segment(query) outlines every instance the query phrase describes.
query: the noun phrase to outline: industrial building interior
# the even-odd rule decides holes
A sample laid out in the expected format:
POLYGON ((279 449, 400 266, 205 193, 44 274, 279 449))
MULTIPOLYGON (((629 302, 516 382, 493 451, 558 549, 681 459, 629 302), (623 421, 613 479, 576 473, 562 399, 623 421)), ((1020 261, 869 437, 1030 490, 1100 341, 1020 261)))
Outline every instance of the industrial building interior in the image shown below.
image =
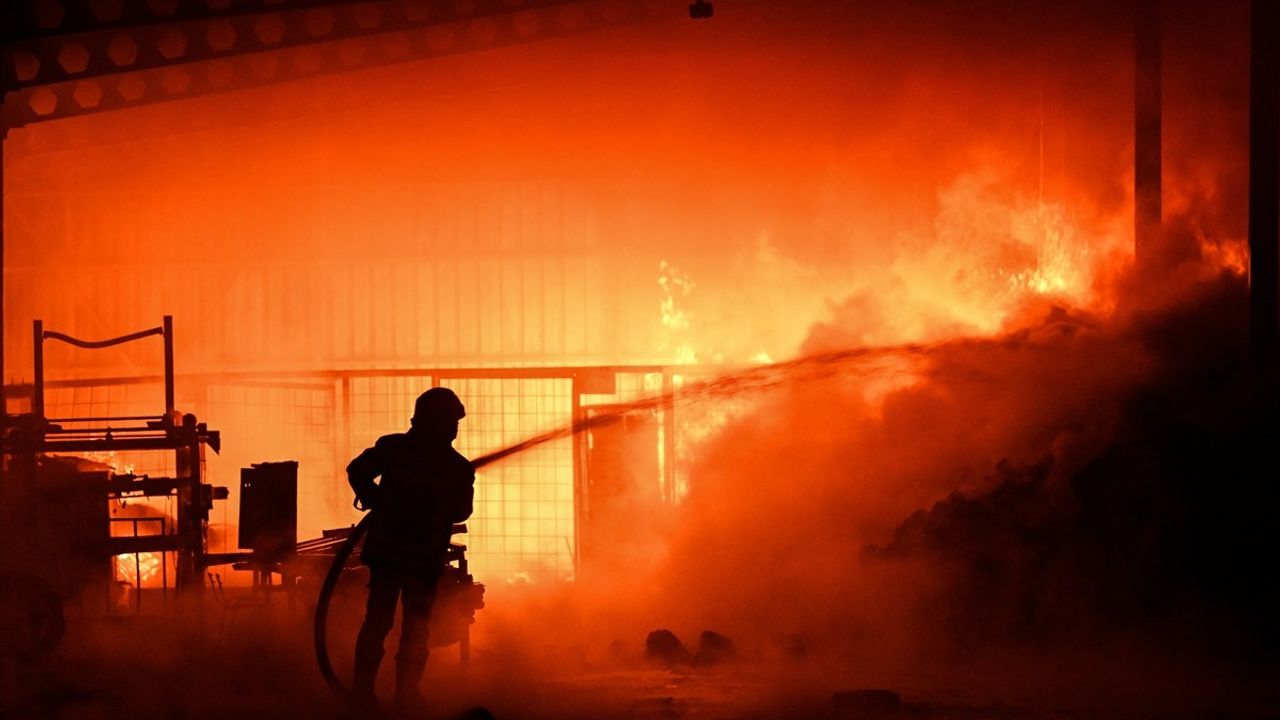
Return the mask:
POLYGON ((0 386, 0 714, 7 718, 448 717, 553 718, 1266 718, 1280 713, 1280 625, 1274 522, 1280 302, 1280 6, 1266 0, 832 0, 15 0, 0 7, 0 386), (474 511, 453 533, 433 612, 423 708, 372 711, 345 703, 369 573, 357 557, 368 513, 355 505, 346 465, 382 436, 407 430, 417 397, 448 387, 467 407, 454 446, 475 468, 474 511))

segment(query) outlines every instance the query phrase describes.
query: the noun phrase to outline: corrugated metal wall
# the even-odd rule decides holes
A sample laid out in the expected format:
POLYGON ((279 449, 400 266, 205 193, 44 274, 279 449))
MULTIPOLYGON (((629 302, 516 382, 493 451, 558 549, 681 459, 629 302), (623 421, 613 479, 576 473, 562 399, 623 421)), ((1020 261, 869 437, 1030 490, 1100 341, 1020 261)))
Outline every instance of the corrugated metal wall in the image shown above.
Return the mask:
MULTIPOLYGON (((601 227, 594 198, 561 185, 479 184, 466 186, 330 187, 310 190, 305 200, 286 188, 219 190, 217 206, 160 189, 139 198, 105 192, 48 198, 54 206, 38 209, 35 197, 16 198, 28 221, 12 228, 7 279, 7 367, 12 378, 28 377, 30 361, 29 319, 42 318, 48 327, 87 337, 106 337, 157 324, 162 314, 174 314, 180 370, 360 368, 458 364, 554 364, 650 360, 654 351, 656 261, 628 259, 601 227)), ((151 354, 140 349, 107 361, 123 370, 147 365, 151 354)), ((102 356, 66 359, 68 367, 100 364, 102 356)))
MULTIPOLYGON (((355 519, 341 469, 349 457, 381 434, 404 430, 414 396, 432 382, 429 377, 354 377, 345 382, 290 378, 286 372, 467 366, 611 364, 652 361, 658 343, 657 262, 631 257, 599 219, 608 200, 562 184, 490 184, 308 187, 304 198, 294 187, 214 188, 208 197, 193 197, 183 189, 156 188, 141 195, 114 191, 13 198, 22 219, 11 227, 7 287, 7 367, 12 378, 30 378, 30 319, 43 318, 47 327, 92 340, 157 325, 166 313, 175 317, 176 364, 179 374, 257 372, 255 379, 207 378, 179 388, 179 405, 224 433, 223 456, 210 458, 211 481, 234 489, 212 518, 216 549, 234 549, 238 468, 260 461, 300 459, 299 507, 304 538, 355 519)), ((573 448, 564 439, 482 472, 470 542, 475 571, 492 580, 563 578, 573 576, 575 536, 573 448)), ((572 420, 571 381, 564 379, 448 378, 472 408, 457 447, 473 456, 572 420)), ((46 344, 48 379, 159 374, 163 366, 158 339, 92 354, 55 343, 46 344)), ((148 385, 58 390, 50 397, 51 409, 77 416, 159 412, 148 385)), ((118 457, 141 472, 165 473, 150 457, 118 457)))

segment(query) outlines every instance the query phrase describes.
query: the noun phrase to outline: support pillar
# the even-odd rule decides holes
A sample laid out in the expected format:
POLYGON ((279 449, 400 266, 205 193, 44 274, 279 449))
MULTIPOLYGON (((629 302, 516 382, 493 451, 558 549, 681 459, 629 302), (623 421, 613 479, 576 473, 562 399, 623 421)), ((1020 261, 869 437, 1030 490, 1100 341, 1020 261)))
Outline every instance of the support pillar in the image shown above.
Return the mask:
POLYGON ((1280 48, 1276 45, 1280 32, 1280 5, 1273 0, 1251 0, 1251 15, 1249 209, 1248 224, 1250 259, 1249 274, 1250 296, 1250 351, 1255 360, 1275 361, 1280 344, 1280 329, 1278 325, 1280 272, 1280 48))
POLYGON ((7 399, 6 395, 7 375, 7 369, 5 361, 5 306, 4 295, 5 291, 4 270, 6 266, 5 253, 4 212, 5 196, 4 150, 8 129, 3 122, 4 112, 3 89, 0 89, 0 416, 7 414, 7 399))
POLYGON ((1135 119, 1134 191, 1135 231, 1135 263, 1140 272, 1150 270, 1152 256, 1161 236, 1162 210, 1162 57, 1160 0, 1136 0, 1134 45, 1135 119))

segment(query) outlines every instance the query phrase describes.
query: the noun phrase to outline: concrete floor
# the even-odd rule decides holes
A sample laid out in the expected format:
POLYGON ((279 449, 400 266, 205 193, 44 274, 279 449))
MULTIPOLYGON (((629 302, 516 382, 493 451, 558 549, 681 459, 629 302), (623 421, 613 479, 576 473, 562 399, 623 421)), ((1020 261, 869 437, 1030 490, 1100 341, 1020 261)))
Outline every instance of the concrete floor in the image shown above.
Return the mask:
MULTIPOLYGON (((1011 668, 1006 675, 957 666, 951 671, 863 667, 836 668, 820 659, 782 663, 748 656, 720 666, 662 668, 635 656, 592 662, 561 647, 525 647, 514 653, 486 640, 477 642, 471 664, 461 665, 452 647, 435 651, 422 689, 433 705, 422 717, 455 718, 476 707, 486 707, 498 718, 554 719, 619 718, 627 720, 768 720, 774 718, 850 718, 1005 719, 1262 718, 1280 715, 1280 695, 1264 682, 1219 685, 1215 691, 1193 692, 1158 679, 1141 694, 1107 690, 1105 682, 1060 683, 1031 690, 1017 680, 1018 673, 1036 675, 1036 667, 1011 668), (833 692, 884 687, 900 693, 904 706, 889 715, 841 710, 833 704, 833 692)), ((62 647, 47 657, 21 663, 5 659, 0 687, 0 716, 13 719, 179 718, 186 720, 237 718, 346 718, 355 716, 326 688, 315 667, 308 612, 230 614, 224 605, 197 604, 178 614, 71 621, 62 647)), ((334 665, 343 676, 350 671, 342 639, 349 628, 335 627, 334 665)), ((390 652, 380 677, 382 694, 389 696, 393 661, 390 652)))

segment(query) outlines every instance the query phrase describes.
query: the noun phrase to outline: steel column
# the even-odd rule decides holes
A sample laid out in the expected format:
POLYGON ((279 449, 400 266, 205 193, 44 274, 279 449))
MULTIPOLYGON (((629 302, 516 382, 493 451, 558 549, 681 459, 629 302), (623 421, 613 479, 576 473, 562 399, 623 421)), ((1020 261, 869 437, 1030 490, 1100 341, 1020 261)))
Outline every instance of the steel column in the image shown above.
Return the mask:
MULTIPOLYGON (((575 580, 581 580, 582 566, 582 539, 584 520, 588 513, 589 497, 585 487, 585 474, 583 456, 586 447, 582 440, 581 433, 574 433, 571 438, 574 519, 573 538, 570 544, 575 580)), ((575 425, 582 420, 581 389, 577 375, 574 374, 571 381, 571 423, 575 425)))
POLYGON ((175 383, 174 356, 173 327, 172 316, 166 314, 163 319, 164 358, 165 368, 165 416, 172 418, 175 408, 175 383))
POLYGON ((1134 56, 1134 117, 1135 123, 1134 180, 1135 259, 1138 269, 1149 269, 1152 252, 1160 240, 1162 216, 1162 82, 1161 12, 1159 0, 1136 0, 1134 56))
POLYGON ((1280 346, 1280 330, 1278 323, 1280 272, 1280 49, 1276 46, 1280 33, 1280 6, 1273 0, 1253 0, 1251 8, 1250 129, 1249 196, 1248 228, 1250 255, 1250 349, 1254 359, 1273 361, 1280 346))
MULTIPOLYGON (((7 133, 7 127, 0 120, 0 416, 8 413, 5 389, 8 381, 6 371, 5 356, 5 286, 4 279, 5 257, 4 212, 5 197, 4 166, 4 149, 7 133)), ((0 85, 0 118, 4 117, 4 98, 5 90, 0 85)))
POLYGON ((40 418, 44 417, 44 386, 43 321, 38 319, 33 321, 33 361, 34 370, 33 391, 31 405, 32 414, 40 418))

